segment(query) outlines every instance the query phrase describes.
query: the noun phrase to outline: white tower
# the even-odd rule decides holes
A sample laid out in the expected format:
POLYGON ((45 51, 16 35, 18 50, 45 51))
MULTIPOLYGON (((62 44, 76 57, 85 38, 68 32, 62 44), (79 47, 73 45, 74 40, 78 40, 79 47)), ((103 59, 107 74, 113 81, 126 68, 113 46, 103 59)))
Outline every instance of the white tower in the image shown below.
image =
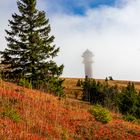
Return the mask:
POLYGON ((82 58, 83 56, 83 61, 85 69, 85 77, 92 78, 93 78, 92 73, 92 62, 93 64, 92 57, 94 56, 91 51, 88 50, 88 49, 83 53, 82 58))

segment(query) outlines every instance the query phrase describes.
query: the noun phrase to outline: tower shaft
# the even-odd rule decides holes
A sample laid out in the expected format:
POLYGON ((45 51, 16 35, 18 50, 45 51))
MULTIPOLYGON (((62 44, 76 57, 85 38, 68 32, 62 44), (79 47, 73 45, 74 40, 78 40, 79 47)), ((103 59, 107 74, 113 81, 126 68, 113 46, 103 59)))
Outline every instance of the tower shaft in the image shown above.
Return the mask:
POLYGON ((85 67, 85 77, 92 78, 93 76, 92 71, 92 67, 91 63, 86 63, 84 67, 85 67))
POLYGON ((83 53, 82 58, 83 56, 83 60, 85 71, 85 77, 92 78, 93 78, 92 71, 92 63, 93 63, 92 59, 93 55, 92 52, 91 52, 88 50, 87 50, 83 53))

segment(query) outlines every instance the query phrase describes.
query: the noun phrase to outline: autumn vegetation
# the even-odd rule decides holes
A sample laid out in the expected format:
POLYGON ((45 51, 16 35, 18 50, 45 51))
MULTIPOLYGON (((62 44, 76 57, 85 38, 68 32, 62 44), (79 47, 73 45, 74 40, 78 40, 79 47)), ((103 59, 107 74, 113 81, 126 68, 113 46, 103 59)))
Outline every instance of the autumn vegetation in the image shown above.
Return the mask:
POLYGON ((50 34, 51 28, 49 23, 49 19, 47 19, 44 11, 39 11, 36 7, 36 0, 17 0, 17 4, 19 12, 18 14, 12 14, 12 20, 9 20, 9 25, 10 29, 6 31, 7 48, 3 51, 0 51, 1 58, 0 69, 0 140, 119 140, 140 140, 140 92, 139 83, 123 81, 115 81, 111 76, 103 80, 98 80, 86 78, 84 79, 76 79, 60 78, 63 71, 64 65, 58 66, 54 60, 54 57, 58 56, 59 49, 53 44, 54 40, 54 36, 50 34))
POLYGON ((136 122, 128 122, 124 120, 122 115, 116 113, 110 112, 111 120, 107 123, 97 120, 95 116, 91 112, 90 114, 91 108, 95 109, 99 112, 96 106, 95 108, 87 102, 84 102, 76 99, 68 98, 69 97, 60 99, 55 96, 41 92, 41 91, 29 89, 24 87, 21 87, 11 83, 5 82, 1 80, 0 87, 0 136, 2 140, 7 139, 28 139, 39 140, 56 139, 60 140, 71 139, 75 140, 76 139, 84 139, 92 140, 101 139, 132 139, 130 140, 136 139, 140 139, 140 125, 136 122))

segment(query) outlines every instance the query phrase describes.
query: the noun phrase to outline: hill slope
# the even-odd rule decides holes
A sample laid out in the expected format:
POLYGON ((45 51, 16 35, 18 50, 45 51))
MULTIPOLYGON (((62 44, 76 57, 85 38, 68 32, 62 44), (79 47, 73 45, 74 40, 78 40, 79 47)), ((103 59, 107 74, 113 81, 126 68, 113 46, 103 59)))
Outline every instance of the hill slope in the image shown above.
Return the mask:
POLYGON ((40 91, 28 89, 21 87, 17 86, 14 84, 1 81, 0 84, 0 139, 3 140, 7 139, 10 140, 17 140, 15 139, 22 140, 55 140, 53 139, 60 140, 105 140, 109 139, 113 140, 124 139, 135 140, 133 139, 140 140, 140 126, 135 124, 129 123, 122 120, 119 114, 112 113, 113 120, 107 124, 103 124, 95 120, 95 119, 88 111, 90 104, 71 99, 60 99, 54 96, 48 94, 42 93, 40 91))

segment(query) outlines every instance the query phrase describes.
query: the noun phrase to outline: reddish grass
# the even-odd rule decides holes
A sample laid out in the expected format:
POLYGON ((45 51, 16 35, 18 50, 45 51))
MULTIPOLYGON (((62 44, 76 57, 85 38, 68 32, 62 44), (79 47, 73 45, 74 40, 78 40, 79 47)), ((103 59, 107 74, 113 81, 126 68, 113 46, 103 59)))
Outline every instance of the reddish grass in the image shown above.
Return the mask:
POLYGON ((40 91, 28 89, 14 85, 14 84, 1 81, 0 88, 0 115, 5 109, 5 108, 9 107, 14 109, 20 114, 21 118, 18 122, 14 122, 10 117, 4 116, 6 117, 0 116, 0 139, 5 140, 5 139, 12 140, 18 139, 19 140, 24 140, 28 139, 35 140, 50 140, 54 139, 59 140, 105 140, 109 139, 112 140, 119 140, 117 139, 126 140, 140 140, 140 125, 135 124, 126 122, 120 119, 120 115, 118 114, 112 113, 113 120, 109 124, 104 124, 97 122, 93 116, 87 111, 90 106, 90 104, 67 98, 59 100, 59 98, 53 96, 48 94, 42 93, 40 91))

